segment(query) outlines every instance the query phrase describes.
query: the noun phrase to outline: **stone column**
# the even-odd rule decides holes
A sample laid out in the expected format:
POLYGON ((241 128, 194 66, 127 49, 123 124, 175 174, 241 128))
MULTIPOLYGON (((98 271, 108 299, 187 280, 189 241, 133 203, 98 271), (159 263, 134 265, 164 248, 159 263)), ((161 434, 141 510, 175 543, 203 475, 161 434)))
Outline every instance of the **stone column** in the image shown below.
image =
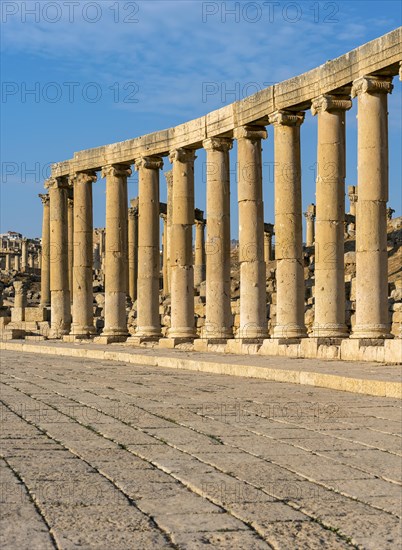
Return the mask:
POLYGON ((68 204, 68 280, 69 286, 71 303, 73 300, 73 264, 74 242, 74 204, 73 193, 72 188, 69 188, 68 193, 67 206, 68 204))
POLYGON ((11 272, 11 255, 10 253, 6 253, 5 260, 6 260, 5 265, 5 270, 9 272, 10 270, 11 272))
POLYGON ((207 237, 206 248, 207 252, 206 273, 206 320, 203 332, 203 339, 214 340, 233 338, 233 317, 231 312, 230 257, 230 165, 229 152, 233 145, 233 140, 229 138, 211 138, 203 141, 203 146, 207 153, 206 175, 207 179, 207 237))
POLYGON ((100 247, 99 243, 95 243, 94 245, 93 252, 93 267, 95 271, 99 271, 101 267, 100 252, 100 247))
POLYGON ((171 243, 171 326, 168 332, 168 338, 171 342, 166 344, 171 346, 180 341, 192 339, 196 336, 194 313, 194 284, 192 238, 192 226, 194 222, 194 169, 195 151, 182 148, 171 151, 169 158, 173 166, 172 210, 171 243))
POLYGON ((137 289, 138 267, 138 199, 133 199, 131 202, 131 206, 128 211, 128 254, 129 276, 129 295, 133 304, 137 299, 137 289))
POLYGON ((163 252, 162 261, 162 265, 163 287, 163 294, 165 297, 168 293, 168 274, 167 251, 167 214, 161 214, 161 217, 163 220, 162 249, 163 247, 162 254, 163 252))
POLYGON ((160 256, 159 237, 160 233, 159 216, 159 171, 163 166, 163 160, 159 157, 144 157, 136 160, 135 166, 139 173, 138 256, 138 290, 137 313, 137 329, 134 338, 141 341, 161 338, 161 329, 159 311, 159 290, 160 256))
POLYGON ((275 256, 277 264, 276 274, 277 296, 277 319, 273 334, 273 338, 298 338, 307 336, 304 321, 304 278, 302 236, 301 179, 300 136, 300 127, 304 119, 304 112, 298 112, 278 111, 269 118, 270 123, 274 125, 275 169, 275 256))
POLYGON ((391 338, 388 316, 388 272, 386 211, 388 196, 388 139, 387 96, 392 90, 392 77, 360 77, 353 83, 352 96, 358 96, 358 184, 359 194, 356 212, 356 324, 353 331, 353 338, 391 338))
POLYGON ((357 186, 348 186, 348 195, 350 203, 350 214, 354 216, 356 215, 356 205, 358 197, 357 190, 357 186))
POLYGON ((28 263, 28 240, 24 237, 21 242, 21 269, 22 273, 27 271, 28 263))
POLYGON ((73 222, 74 230, 73 243, 74 241, 73 266, 73 312, 70 339, 78 339, 87 338, 95 333, 93 314, 93 214, 92 185, 97 179, 96 172, 78 172, 72 179, 74 187, 74 218, 73 222))
POLYGON ((17 255, 14 255, 14 267, 15 271, 20 272, 20 264, 21 266, 20 258, 21 258, 19 254, 15 254, 17 255))
POLYGON ((50 204, 50 251, 49 255, 50 267, 51 316, 51 327, 50 336, 54 338, 58 338, 69 333, 71 322, 71 308, 68 273, 68 216, 67 212, 68 208, 67 203, 68 181, 68 177, 60 177, 58 178, 50 178, 45 185, 49 190, 50 204))
POLYGON ((104 275, 105 267, 105 229, 103 228, 99 230, 99 235, 100 253, 101 269, 104 275))
POLYGON ((268 262, 272 261, 272 236, 271 232, 267 231, 264 231, 264 260, 267 266, 268 262))
POLYGON ((128 210, 127 179, 131 174, 130 166, 116 164, 104 167, 102 171, 102 177, 106 177, 106 235, 105 258, 105 325, 101 336, 97 341, 101 343, 121 342, 126 340, 128 333, 127 329, 126 310, 127 258, 127 243, 128 237, 127 220, 128 210))
POLYGON ((205 279, 206 262, 205 261, 205 243, 204 234, 205 220, 195 220, 196 231, 195 234, 195 250, 194 273, 194 286, 198 288, 205 279))
POLYGON ((345 112, 353 106, 349 96, 323 95, 314 100, 311 108, 312 114, 318 116, 317 178, 316 185, 316 227, 315 250, 315 321, 313 327, 312 336, 319 337, 344 337, 348 334, 345 322, 344 244, 346 152, 345 148, 345 112))
POLYGON ((239 219, 239 251, 240 273, 240 324, 237 337, 247 339, 264 338, 268 336, 266 312, 267 308, 266 289, 266 266, 264 260, 263 240, 264 226, 262 188, 262 153, 261 140, 266 139, 267 135, 265 128, 254 126, 245 126, 234 129, 234 136, 238 141, 238 197, 239 219))
POLYGON ((173 187, 173 170, 164 173, 166 179, 167 187, 167 214, 166 227, 167 231, 166 240, 166 255, 167 277, 167 294, 170 294, 171 290, 171 231, 173 215, 173 199, 172 195, 173 187))
POLYGON ((34 268, 34 256, 31 252, 29 255, 28 253, 28 267, 32 269, 34 268))
POLYGON ((304 215, 306 219, 306 247, 310 247, 314 245, 315 235, 315 230, 314 223, 316 215, 316 209, 314 204, 309 204, 305 213, 304 211, 304 215))
POLYGON ((22 281, 15 281, 13 284, 15 290, 14 305, 12 309, 11 314, 12 315, 11 320, 13 323, 17 322, 21 322, 25 321, 25 309, 27 305, 27 300, 25 283, 22 281))
POLYGON ((41 241, 42 246, 41 263, 41 299, 40 304, 42 308, 46 307, 50 305, 50 203, 48 194, 40 194, 39 196, 41 199, 43 206, 42 240, 41 241))

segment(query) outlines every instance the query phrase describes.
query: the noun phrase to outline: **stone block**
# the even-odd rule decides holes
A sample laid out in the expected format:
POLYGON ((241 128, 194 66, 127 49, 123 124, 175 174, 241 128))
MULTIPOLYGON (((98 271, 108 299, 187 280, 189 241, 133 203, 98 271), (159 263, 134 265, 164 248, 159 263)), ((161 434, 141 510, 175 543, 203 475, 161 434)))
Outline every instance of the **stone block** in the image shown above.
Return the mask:
POLYGON ((33 321, 37 322, 48 321, 50 320, 50 313, 48 309, 47 308, 39 307, 28 307, 26 308, 25 309, 25 321, 33 321))

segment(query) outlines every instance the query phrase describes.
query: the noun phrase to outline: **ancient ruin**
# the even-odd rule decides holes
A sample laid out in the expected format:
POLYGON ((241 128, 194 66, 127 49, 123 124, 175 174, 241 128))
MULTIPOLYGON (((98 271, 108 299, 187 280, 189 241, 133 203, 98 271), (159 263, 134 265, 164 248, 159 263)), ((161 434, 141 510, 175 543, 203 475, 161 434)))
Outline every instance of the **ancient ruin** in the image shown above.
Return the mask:
MULTIPOLYGON (((228 352, 388 361, 401 361, 402 294, 400 242, 401 220, 394 220, 387 209, 388 189, 387 97, 393 90, 392 78, 401 73, 402 29, 398 29, 315 69, 177 127, 106 146, 75 153, 72 159, 53 165, 51 177, 45 183, 46 193, 40 195, 43 205, 42 251, 32 249, 24 238, 16 251, 3 243, 4 269, 9 272, 13 261, 19 262, 18 271, 41 269, 40 303, 35 321, 42 324, 34 330, 26 323, 24 290, 16 282, 14 310, 8 330, 12 336, 60 338, 68 342, 93 338, 95 343, 126 342, 127 346, 154 346, 228 352), (315 116, 317 127, 317 159, 316 202, 306 210, 306 238, 303 245, 301 186, 300 130, 307 109, 315 116), (348 188, 351 210, 345 215, 345 114, 356 101, 358 106, 358 182, 348 188), (262 141, 273 138, 275 151, 275 219, 266 224, 263 215, 262 141), (229 155, 237 139, 239 247, 231 247, 229 155), (199 211, 194 203, 194 165, 198 148, 207 150, 206 213, 199 211), (106 181, 106 228, 93 229, 92 188, 100 174, 106 181), (139 196, 128 203, 127 179, 135 168, 139 176, 139 196), (160 203, 159 186, 165 157, 172 166, 166 173, 167 204, 160 203), (399 276, 388 279, 388 261, 399 262, 399 276), (160 215, 164 222, 163 236, 160 240, 160 215)), ((2 324, 3 337, 7 338, 7 323, 2 324)))

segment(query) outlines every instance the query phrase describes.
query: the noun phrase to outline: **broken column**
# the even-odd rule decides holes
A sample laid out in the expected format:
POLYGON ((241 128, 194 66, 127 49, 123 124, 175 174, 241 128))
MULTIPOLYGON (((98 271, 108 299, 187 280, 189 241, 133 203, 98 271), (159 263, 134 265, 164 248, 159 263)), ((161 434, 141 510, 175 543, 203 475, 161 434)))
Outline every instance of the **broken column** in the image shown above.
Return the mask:
POLYGON ((314 204, 309 204, 305 213, 304 211, 304 215, 306 219, 306 246, 309 247, 314 245, 315 233, 314 222, 316 214, 316 209, 314 204))

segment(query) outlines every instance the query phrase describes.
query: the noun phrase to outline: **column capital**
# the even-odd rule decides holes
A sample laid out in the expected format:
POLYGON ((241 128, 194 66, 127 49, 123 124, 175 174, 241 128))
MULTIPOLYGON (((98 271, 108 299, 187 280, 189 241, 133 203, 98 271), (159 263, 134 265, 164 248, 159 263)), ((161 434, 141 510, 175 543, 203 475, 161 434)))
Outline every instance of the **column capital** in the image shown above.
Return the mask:
POLYGON ((267 131, 264 127, 258 126, 247 125, 238 127, 233 130, 233 135, 236 140, 243 139, 248 139, 252 141, 262 140, 267 138, 268 134, 267 135, 267 131))
POLYGON ((152 169, 154 170, 163 168, 163 160, 161 157, 155 156, 150 156, 148 157, 141 157, 135 160, 135 170, 137 171, 142 167, 148 169, 152 169))
POLYGON ((69 176, 62 176, 58 177, 51 177, 46 180, 44 186, 47 189, 65 189, 69 188, 69 176))
POLYGON ((384 76, 363 76, 353 81, 351 94, 353 98, 360 94, 365 93, 377 94, 382 93, 391 93, 393 88, 392 77, 384 76))
POLYGON ((233 138, 217 137, 212 137, 206 139, 202 142, 203 148, 208 151, 212 150, 213 151, 219 151, 226 152, 232 149, 233 145, 233 138))
POLYGON ((344 111, 349 110, 352 106, 352 102, 350 97, 346 95, 324 94, 312 100, 311 112, 314 117, 318 113, 328 111, 328 112, 337 111, 344 111))
POLYGON ((303 111, 297 112, 288 111, 284 110, 279 110, 269 115, 269 123, 275 126, 291 126, 298 127, 304 122, 305 114, 303 111))
POLYGON ((134 218, 138 216, 138 206, 136 207, 130 207, 128 210, 128 215, 130 218, 134 218))
POLYGON ((97 175, 95 171, 84 171, 82 172, 77 172, 73 173, 70 177, 70 181, 73 186, 77 183, 95 183, 97 180, 97 175))
POLYGON ((192 162, 197 158, 196 155, 196 151, 194 150, 182 148, 178 148, 171 151, 169 155, 169 160, 172 164, 174 161, 178 161, 183 163, 192 162))
POLYGON ((44 206, 48 206, 50 202, 50 198, 48 194, 40 194, 38 195, 41 200, 41 201, 44 206))
POLYGON ((162 218, 165 223, 167 220, 167 214, 163 213, 160 213, 160 218, 162 218))
POLYGON ((206 220, 204 218, 203 220, 195 219, 194 222, 197 227, 202 226, 203 228, 206 224, 206 220))
POLYGON ((74 199, 70 197, 68 197, 67 200, 67 204, 68 208, 73 208, 74 204, 74 199))
POLYGON ((305 218, 311 221, 314 221, 315 218, 315 214, 312 212, 307 211, 303 213, 305 218))
POLYGON ((173 181, 173 171, 171 170, 166 172, 165 171, 164 175, 166 179, 167 185, 168 187, 172 185, 173 181))
POLYGON ((130 177, 132 173, 131 168, 129 164, 110 164, 102 167, 101 177, 104 178, 109 176, 116 177, 130 177))
POLYGON ((24 281, 14 281, 13 285, 15 290, 15 294, 22 295, 26 289, 26 286, 24 281))

